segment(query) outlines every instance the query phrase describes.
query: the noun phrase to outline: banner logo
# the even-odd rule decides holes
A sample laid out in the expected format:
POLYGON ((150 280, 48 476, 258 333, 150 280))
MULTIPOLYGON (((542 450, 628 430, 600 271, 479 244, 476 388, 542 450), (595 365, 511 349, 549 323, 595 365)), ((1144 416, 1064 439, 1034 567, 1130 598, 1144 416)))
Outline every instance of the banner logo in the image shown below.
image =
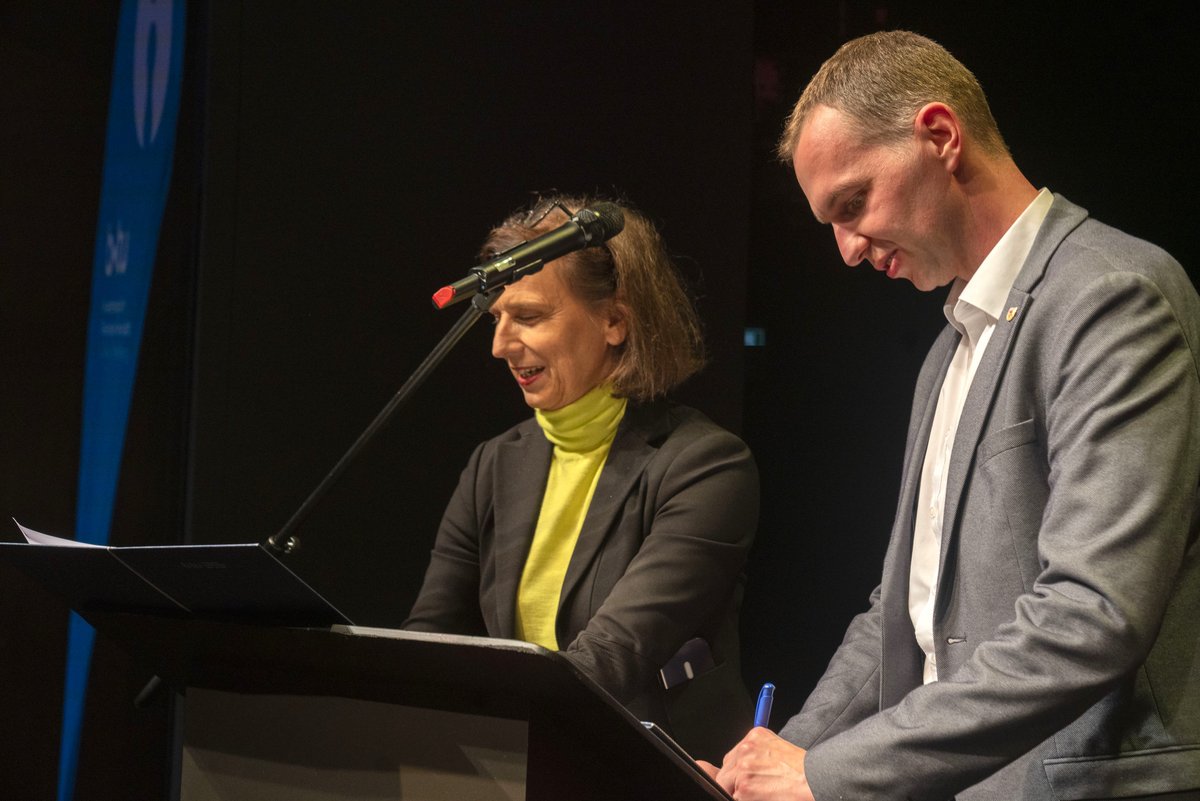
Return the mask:
POLYGON ((132 87, 134 124, 138 145, 144 148, 148 142, 153 143, 159 130, 166 101, 171 73, 172 27, 173 3, 169 0, 139 0, 134 35, 132 87), (147 104, 151 106, 151 127, 148 139, 145 134, 147 104))
POLYGON ((118 219, 115 230, 110 225, 106 234, 106 244, 107 256, 104 266, 104 276, 109 277, 115 275, 123 275, 127 269, 129 249, 129 234, 118 219))

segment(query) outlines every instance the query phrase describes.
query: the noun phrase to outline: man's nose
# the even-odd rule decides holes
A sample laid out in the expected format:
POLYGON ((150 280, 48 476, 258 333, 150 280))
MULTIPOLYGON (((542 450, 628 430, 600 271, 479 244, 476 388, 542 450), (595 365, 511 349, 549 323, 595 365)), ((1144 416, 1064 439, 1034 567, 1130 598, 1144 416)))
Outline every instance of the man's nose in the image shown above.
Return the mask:
POLYGON ((845 263, 850 266, 858 265, 865 259, 867 250, 869 246, 869 239, 847 228, 835 224, 833 228, 836 241, 841 255, 845 263))

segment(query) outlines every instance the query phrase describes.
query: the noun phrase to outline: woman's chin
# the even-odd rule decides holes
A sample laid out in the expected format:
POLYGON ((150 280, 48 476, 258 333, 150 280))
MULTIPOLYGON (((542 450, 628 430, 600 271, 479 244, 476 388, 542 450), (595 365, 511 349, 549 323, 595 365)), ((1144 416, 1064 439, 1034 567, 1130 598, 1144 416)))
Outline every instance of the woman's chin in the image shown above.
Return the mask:
POLYGON ((553 411, 557 406, 551 402, 541 393, 523 388, 523 399, 530 408, 544 412, 553 411))

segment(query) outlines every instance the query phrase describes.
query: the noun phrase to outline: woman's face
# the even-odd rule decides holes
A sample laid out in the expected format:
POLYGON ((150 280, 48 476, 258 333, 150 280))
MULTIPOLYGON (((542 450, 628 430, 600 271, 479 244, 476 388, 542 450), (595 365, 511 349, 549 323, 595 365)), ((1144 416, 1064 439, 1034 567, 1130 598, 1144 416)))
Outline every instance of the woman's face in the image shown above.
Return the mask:
POLYGON ((561 275, 564 258, 506 287, 490 308, 495 321, 492 353, 497 358, 504 360, 521 389, 528 406, 544 411, 557 410, 573 402, 604 381, 616 366, 618 351, 626 336, 626 322, 618 307, 611 302, 601 309, 591 309, 568 287, 561 275))

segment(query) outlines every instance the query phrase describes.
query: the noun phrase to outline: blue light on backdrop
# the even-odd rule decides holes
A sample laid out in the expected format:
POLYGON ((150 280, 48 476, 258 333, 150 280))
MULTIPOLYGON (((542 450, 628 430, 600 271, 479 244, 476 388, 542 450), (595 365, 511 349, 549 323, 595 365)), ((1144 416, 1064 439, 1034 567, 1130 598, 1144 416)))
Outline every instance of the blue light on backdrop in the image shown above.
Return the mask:
MULTIPOLYGON (((105 155, 94 255, 85 371, 81 449, 76 514, 76 540, 107 545, 149 289, 172 168, 184 49, 185 5, 183 0, 123 0, 120 7, 108 116, 105 155)), ((69 625, 58 791, 58 801, 73 799, 94 630, 73 613, 69 625)))

